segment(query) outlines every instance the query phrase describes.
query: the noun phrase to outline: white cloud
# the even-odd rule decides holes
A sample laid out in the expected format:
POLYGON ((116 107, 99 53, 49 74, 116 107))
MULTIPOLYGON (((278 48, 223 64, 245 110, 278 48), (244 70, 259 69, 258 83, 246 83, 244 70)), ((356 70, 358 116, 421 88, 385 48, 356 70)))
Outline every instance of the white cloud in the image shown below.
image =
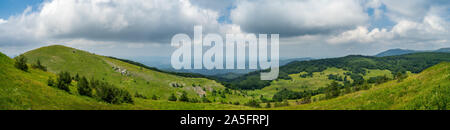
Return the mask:
POLYGON ((279 0, 275 1, 269 0, 249 1, 241 1, 236 4, 236 8, 231 11, 231 18, 234 24, 240 25, 243 30, 247 32, 258 33, 280 33, 281 36, 295 36, 309 34, 316 34, 329 33, 338 30, 352 28, 358 25, 365 24, 368 19, 368 15, 364 11, 362 5, 356 0, 345 0, 341 1, 331 0, 304 0, 300 1, 292 0, 279 0))
POLYGON ((199 8, 193 5, 187 0, 98 0, 86 1, 64 0, 55 0, 44 5, 42 10, 39 15, 39 21, 41 25, 40 29, 50 35, 65 38, 73 38, 79 37, 97 40, 134 41, 151 41, 166 40, 177 33, 185 33, 192 32, 194 25, 204 25, 210 28, 216 28, 218 15, 215 11, 199 8))
POLYGON ((344 43, 376 43, 385 42, 404 41, 425 42, 433 42, 437 39, 449 39, 449 23, 445 21, 441 18, 437 16, 433 15, 429 15, 424 18, 422 22, 417 22, 406 20, 401 20, 389 31, 385 28, 381 29, 375 28, 370 31, 367 27, 360 26, 353 30, 346 31, 336 36, 332 36, 331 38, 326 41, 333 44, 344 43))
POLYGON ((371 31, 368 30, 367 27, 360 26, 356 28, 357 29, 347 31, 342 33, 339 35, 331 38, 327 40, 328 42, 333 44, 342 43, 356 42, 359 43, 366 43, 373 42, 377 40, 390 39, 392 38, 392 33, 387 31, 386 29, 381 29, 376 28, 371 31))
POLYGON ((203 25, 203 33, 217 33, 221 34, 232 33, 238 34, 261 33, 280 33, 280 42, 281 56, 285 53, 292 55, 313 57, 342 56, 346 54, 368 52, 372 53, 391 48, 408 46, 408 49, 424 49, 421 47, 448 47, 450 39, 449 31, 450 7, 450 2, 443 0, 436 1, 418 0, 344 0, 340 1, 332 0, 243 0, 239 1, 229 0, 211 1, 207 0, 51 0, 45 2, 37 9, 27 8, 24 13, 0 20, 0 51, 10 53, 25 52, 18 49, 34 48, 49 44, 63 44, 105 54, 118 54, 131 56, 137 53, 143 55, 151 53, 161 55, 170 53, 171 46, 161 43, 168 43, 172 36, 177 33, 183 33, 192 34, 194 25, 203 25), (232 23, 219 23, 218 19, 225 16, 229 16, 232 23), (373 14, 368 12, 373 9, 373 14))
POLYGON ((205 31, 213 31, 219 29, 219 24, 217 23, 218 13, 212 10, 200 8, 191 4, 189 0, 94 0, 53 0, 42 4, 39 11, 31 12, 31 8, 26 9, 23 14, 19 16, 12 16, 7 24, 0 25, 0 30, 5 32, 14 31, 18 34, 25 32, 33 37, 41 39, 83 39, 97 41, 138 42, 168 42, 172 36, 178 33, 192 33, 193 25, 204 25, 205 31))
POLYGON ((7 21, 3 19, 0 19, 0 24, 7 23, 7 21))

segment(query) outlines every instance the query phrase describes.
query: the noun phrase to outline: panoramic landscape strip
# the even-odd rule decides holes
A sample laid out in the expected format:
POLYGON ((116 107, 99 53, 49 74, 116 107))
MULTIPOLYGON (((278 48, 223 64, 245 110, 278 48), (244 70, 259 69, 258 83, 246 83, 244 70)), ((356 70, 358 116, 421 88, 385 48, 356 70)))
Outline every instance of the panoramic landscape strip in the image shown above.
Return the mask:
MULTIPOLYGON (((260 122, 271 120, 280 121, 276 114, 270 115, 271 110, 449 110, 450 103, 450 2, 446 0, 244 0, 1 0, 0 5, 0 110, 263 110, 261 114, 249 113, 242 116, 260 122)), ((184 117, 192 117, 213 123, 213 118, 198 118, 196 113, 179 113, 184 117)), ((189 118, 185 118, 184 124, 190 124, 189 118)), ((239 120, 240 116, 228 116, 239 120)))
POLYGON ((170 72, 146 66, 139 63, 124 59, 98 55, 81 50, 59 45, 54 45, 40 48, 27 52, 12 59, 5 55, 1 55, 1 100, 0 108, 9 110, 16 109, 65 109, 69 110, 82 109, 124 109, 167 110, 289 110, 293 109, 346 110, 448 110, 448 105, 450 78, 450 52, 420 52, 402 55, 379 57, 354 55, 336 58, 292 62, 280 68, 280 79, 269 81, 259 79, 260 70, 232 79, 195 74, 170 72))

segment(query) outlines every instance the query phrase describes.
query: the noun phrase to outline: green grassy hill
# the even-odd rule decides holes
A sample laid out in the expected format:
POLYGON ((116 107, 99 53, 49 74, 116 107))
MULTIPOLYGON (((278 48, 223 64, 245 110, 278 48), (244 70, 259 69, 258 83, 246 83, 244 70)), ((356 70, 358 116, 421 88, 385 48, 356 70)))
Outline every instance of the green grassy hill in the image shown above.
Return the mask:
POLYGON ((128 90, 133 94, 140 94, 149 98, 154 95, 162 99, 167 99, 173 93, 181 96, 181 92, 186 91, 191 98, 200 98, 201 94, 211 95, 212 90, 222 90, 225 88, 220 84, 219 84, 214 81, 202 78, 188 78, 169 74, 147 69, 104 56, 97 55, 87 52, 68 47, 57 45, 53 46, 43 47, 28 52, 24 54, 30 64, 34 63, 39 59, 43 65, 47 66, 49 71, 55 73, 63 71, 67 71, 74 75, 78 74, 81 76, 86 76, 89 80, 93 77, 97 79, 103 80, 128 90), (174 87, 176 85, 183 86, 182 88, 174 87), (121 74, 124 70, 127 74, 121 74))
POLYGON ((446 110, 450 109, 450 62, 445 62, 429 68, 418 74, 413 75, 400 82, 396 80, 378 85, 370 89, 349 94, 336 98, 303 105, 296 105, 285 107, 281 107, 276 109, 323 109, 332 110, 336 109, 343 110, 341 109, 362 110, 386 110, 384 109, 400 110, 404 109, 411 110, 419 110, 423 109, 428 110, 434 110, 438 109, 442 110, 446 110))
POLYGON ((31 68, 29 72, 25 72, 15 68, 14 65, 14 60, 9 58, 5 55, 0 53, 0 84, 2 84, 0 87, 0 109, 69 109, 117 109, 121 107, 110 105, 106 103, 98 102, 89 98, 72 95, 64 91, 47 86, 47 79, 51 76, 55 76, 54 74, 37 70, 31 68))
POLYGON ((29 72, 22 71, 14 67, 14 60, 0 53, 0 84, 3 84, 0 88, 0 109, 170 109, 249 109, 249 107, 234 105, 222 104, 217 102, 213 103, 204 103, 174 102, 167 100, 168 96, 174 93, 181 96, 181 92, 186 91, 190 98, 199 98, 199 93, 205 94, 208 98, 220 100, 220 96, 211 96, 211 90, 223 91, 224 87, 214 81, 201 78, 188 78, 167 74, 146 69, 106 57, 92 54, 84 51, 62 46, 50 46, 37 49, 24 54, 28 59, 29 64, 35 63, 38 59, 48 68, 49 72, 45 72, 37 69, 30 68, 29 72), (56 73, 61 71, 68 71, 75 75, 77 73, 81 76, 94 77, 111 83, 130 92, 134 97, 138 93, 149 98, 153 95, 157 95, 160 99, 156 100, 139 98, 134 98, 134 104, 126 104, 114 105, 92 98, 84 96, 80 96, 76 91, 76 81, 72 83, 70 93, 47 85, 47 81, 49 77, 56 79, 56 73), (129 75, 123 75, 119 72, 115 71, 112 66, 119 67, 126 69, 129 75), (181 88, 176 88, 171 85, 176 83, 186 85, 181 88), (194 88, 191 84, 195 84, 194 88))

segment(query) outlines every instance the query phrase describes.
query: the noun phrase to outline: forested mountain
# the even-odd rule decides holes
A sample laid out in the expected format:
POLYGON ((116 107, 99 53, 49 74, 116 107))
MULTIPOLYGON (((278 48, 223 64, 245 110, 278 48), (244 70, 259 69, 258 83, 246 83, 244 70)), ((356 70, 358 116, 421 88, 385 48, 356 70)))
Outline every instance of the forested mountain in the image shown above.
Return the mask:
POLYGON ((391 56, 400 55, 413 53, 420 52, 420 51, 411 50, 401 49, 391 49, 380 53, 374 56, 378 57, 391 56))
POLYGON ((441 49, 433 50, 415 50, 399 49, 392 49, 385 51, 382 52, 377 54, 378 55, 374 55, 377 57, 392 56, 408 54, 414 53, 425 52, 441 52, 450 53, 450 48, 439 48, 441 49))

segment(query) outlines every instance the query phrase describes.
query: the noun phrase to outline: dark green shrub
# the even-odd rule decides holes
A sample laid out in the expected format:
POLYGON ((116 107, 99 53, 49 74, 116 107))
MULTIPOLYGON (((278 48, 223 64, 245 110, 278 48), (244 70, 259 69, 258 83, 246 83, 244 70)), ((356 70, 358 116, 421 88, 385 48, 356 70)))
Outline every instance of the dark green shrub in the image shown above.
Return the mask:
POLYGON ((89 83, 85 77, 82 77, 79 81, 77 85, 78 87, 78 91, 80 95, 82 95, 92 97, 92 89, 89 85, 89 83))
POLYGON ((265 103, 269 102, 268 98, 267 100, 262 94, 260 97, 261 102, 265 103))
POLYGON ((253 99, 254 100, 251 100, 244 104, 247 106, 259 108, 261 108, 261 107, 258 101, 253 99))
POLYGON ((37 69, 39 69, 43 71, 47 71, 47 67, 43 66, 40 61, 39 58, 36 63, 32 65, 32 68, 37 69))
POLYGON ((70 76, 70 73, 68 72, 61 72, 58 74, 56 87, 62 90, 64 90, 68 92, 70 92, 69 86, 72 80, 70 76))
POLYGON ((189 99, 187 95, 187 92, 183 91, 182 95, 181 95, 179 100, 185 102, 189 102, 189 99))
POLYGON ((28 67, 26 63, 27 61, 26 57, 22 55, 21 55, 15 58, 15 67, 23 71, 28 72, 28 67))
POLYGON ((195 98, 191 98, 190 97, 189 102, 195 103, 199 103, 201 101, 199 99, 195 98))
POLYGON ((266 104, 266 108, 271 108, 271 106, 270 102, 266 104))
POLYGON ((289 102, 286 100, 282 101, 284 102, 275 102, 275 105, 273 106, 278 107, 289 106, 289 102))
POLYGON ((140 93, 136 92, 135 95, 136 99, 137 98, 147 99, 147 97, 140 93))
POLYGON ((67 92, 70 92, 69 84, 67 84, 62 81, 58 79, 57 82, 56 87, 67 92))
POLYGON ((96 87, 97 96, 102 100, 109 103, 113 104, 130 103, 134 103, 134 102, 131 95, 128 91, 118 88, 112 85, 105 82, 100 82, 96 87))
POLYGON ((155 95, 153 95, 152 98, 152 100, 158 100, 159 98, 155 95))
POLYGON ((48 86, 54 86, 55 84, 55 82, 53 78, 51 77, 49 77, 48 81, 47 79, 48 86))
POLYGON ((80 79, 78 72, 73 78, 75 81, 79 81, 80 79))
POLYGON ((211 103, 211 101, 207 98, 206 98, 205 94, 202 98, 202 102, 205 103, 211 103))
POLYGON ((70 84, 72 81, 72 80, 71 76, 69 72, 60 72, 58 75, 58 81, 61 81, 66 84, 70 84))
POLYGON ((177 96, 176 98, 175 94, 171 93, 173 94, 167 99, 170 101, 177 101, 177 96))
POLYGON ((329 85, 327 86, 326 91, 326 98, 329 99, 337 97, 340 95, 340 89, 342 86, 338 83, 335 81, 334 81, 329 85))

